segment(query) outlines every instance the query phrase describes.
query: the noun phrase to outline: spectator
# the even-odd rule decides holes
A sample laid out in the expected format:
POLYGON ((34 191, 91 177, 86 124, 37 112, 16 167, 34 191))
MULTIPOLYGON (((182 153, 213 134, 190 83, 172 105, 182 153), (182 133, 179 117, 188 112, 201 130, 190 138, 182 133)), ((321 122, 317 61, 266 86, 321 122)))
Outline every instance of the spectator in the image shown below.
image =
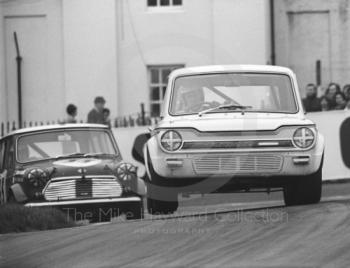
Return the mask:
POLYGON ((325 93, 325 95, 329 103, 329 105, 330 109, 334 109, 335 105, 336 107, 335 95, 336 93, 341 92, 339 84, 335 83, 330 83, 325 93))
POLYGON ((335 98, 336 106, 333 108, 336 110, 344 110, 346 106, 346 100, 344 94, 342 92, 338 92, 335 94, 335 98))
POLYGON ((328 99, 324 96, 323 95, 320 99, 321 111, 328 111, 330 110, 329 103, 328 99))
POLYGON ((350 100, 349 100, 346 105, 345 110, 350 110, 350 100))
POLYGON ((347 101, 350 101, 350 84, 348 84, 343 87, 343 92, 347 101))
POLYGON ((110 129, 111 127, 110 112, 111 111, 107 108, 105 108, 103 109, 104 123, 105 125, 109 126, 110 129))
POLYGON ((104 98, 100 96, 99 96, 95 98, 94 103, 95 107, 89 112, 87 122, 89 123, 100 124, 104 124, 104 116, 103 112, 104 106, 106 102, 104 98))
POLYGON ((77 115, 77 107, 73 104, 69 104, 66 108, 67 117, 65 121, 65 123, 77 123, 76 117, 77 115))
POLYGON ((317 98, 317 88, 315 84, 311 84, 311 83, 306 86, 306 98, 303 99, 303 105, 306 112, 314 112, 321 111, 321 106, 319 98, 317 98))

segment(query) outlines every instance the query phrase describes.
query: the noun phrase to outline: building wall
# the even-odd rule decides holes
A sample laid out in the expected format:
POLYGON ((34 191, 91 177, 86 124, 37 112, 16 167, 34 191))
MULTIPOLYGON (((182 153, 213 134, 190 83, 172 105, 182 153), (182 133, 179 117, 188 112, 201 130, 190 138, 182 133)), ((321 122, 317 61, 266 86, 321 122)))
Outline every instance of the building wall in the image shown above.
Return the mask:
POLYGON ((94 106, 93 101, 96 96, 103 96, 107 101, 106 106, 111 109, 112 116, 117 114, 117 103, 118 99, 117 94, 117 52, 116 11, 115 0, 63 0, 63 35, 65 88, 66 96, 66 103, 75 103, 78 107, 79 118, 86 120, 88 111, 94 106))
POLYGON ((7 1, 2 4, 2 35, 4 38, 2 54, 5 71, 2 75, 3 82, 0 86, 6 97, 5 113, 8 120, 17 120, 18 116, 17 87, 16 54, 13 32, 17 32, 22 61, 22 72, 23 120, 31 120, 46 121, 56 119, 61 116, 64 99, 63 58, 61 24, 62 18, 60 0, 34 0, 30 2, 23 0, 7 1))
MULTIPOLYGON (((4 49, 4 42, 0 42, 0 122, 7 120, 6 98, 5 83, 5 68, 4 64, 5 60, 4 61, 5 56, 4 49)), ((3 29, 4 29, 2 16, 3 10, 1 3, 0 6, 0 38, 1 36, 0 41, 4 35, 3 29)))
POLYGON ((1 120, 17 120, 17 86, 12 31, 16 30, 19 34, 23 63, 24 119, 42 121, 62 119, 65 115, 65 108, 68 103, 75 103, 78 107, 78 118, 85 120, 88 112, 92 107, 94 96, 103 95, 107 101, 106 106, 111 109, 112 116, 134 114, 140 111, 140 102, 145 103, 148 112, 150 95, 147 66, 172 65, 181 65, 190 66, 212 64, 266 64, 270 57, 268 0, 183 0, 183 7, 176 9, 168 8, 148 9, 147 1, 115 0, 14 0, 0 2, 3 13, 0 28, 0 34, 5 37, 4 42, 0 42, 0 54, 1 58, 0 71, 1 120))
POLYGON ((148 9, 145 1, 131 1, 119 0, 118 5, 118 16, 119 58, 119 78, 118 91, 120 92, 119 111, 120 115, 128 115, 136 112, 141 102, 146 103, 146 109, 149 109, 149 95, 147 66, 158 65, 174 65, 181 64, 188 66, 215 64, 266 64, 269 60, 270 53, 269 46, 268 1, 254 0, 247 1, 231 0, 184 0, 183 8, 178 9, 148 9))
POLYGON ((277 64, 290 67, 295 71, 299 79, 299 82, 303 95, 306 84, 310 82, 316 83, 316 61, 321 59, 322 65, 322 81, 323 88, 327 86, 329 82, 334 81, 343 85, 350 82, 349 76, 350 66, 349 42, 350 32, 349 10, 350 0, 331 0, 329 1, 317 0, 310 1, 306 0, 279 0, 275 1, 276 33, 276 44, 277 64))

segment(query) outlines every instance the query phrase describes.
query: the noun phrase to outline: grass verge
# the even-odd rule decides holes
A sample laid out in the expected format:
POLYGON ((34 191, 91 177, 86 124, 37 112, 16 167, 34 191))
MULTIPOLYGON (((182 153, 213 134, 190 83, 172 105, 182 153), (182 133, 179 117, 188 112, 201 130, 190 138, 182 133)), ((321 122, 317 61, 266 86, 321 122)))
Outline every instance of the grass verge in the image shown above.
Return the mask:
POLYGON ((7 204, 5 205, 0 205, 0 234, 9 233, 20 232, 24 232, 46 230, 63 228, 76 226, 76 223, 70 219, 68 219, 66 214, 59 210, 52 208, 28 208, 18 204, 7 204))

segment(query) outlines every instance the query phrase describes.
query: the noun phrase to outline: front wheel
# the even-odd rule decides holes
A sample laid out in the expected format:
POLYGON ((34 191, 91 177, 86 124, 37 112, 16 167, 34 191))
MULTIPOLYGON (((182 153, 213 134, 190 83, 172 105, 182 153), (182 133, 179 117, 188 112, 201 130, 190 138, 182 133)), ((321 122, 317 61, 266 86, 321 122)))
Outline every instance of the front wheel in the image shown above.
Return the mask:
MULTIPOLYGON (((166 183, 166 178, 160 177, 155 171, 151 162, 145 164, 148 165, 150 173, 152 180, 149 179, 148 175, 145 176, 145 180, 147 187, 147 207, 148 213, 153 215, 166 214, 173 214, 178 208, 178 192, 173 188, 166 183)), ((148 151, 148 159, 150 159, 148 151)))
POLYGON ((287 207, 288 206, 314 204, 320 202, 321 197, 322 193, 322 167, 316 173, 306 176, 297 179, 284 187, 283 191, 284 197, 284 201, 287 207))
POLYGON ((177 210, 178 206, 178 202, 174 201, 164 201, 156 200, 149 198, 147 200, 147 208, 149 213, 153 215, 161 215, 172 214, 177 210))

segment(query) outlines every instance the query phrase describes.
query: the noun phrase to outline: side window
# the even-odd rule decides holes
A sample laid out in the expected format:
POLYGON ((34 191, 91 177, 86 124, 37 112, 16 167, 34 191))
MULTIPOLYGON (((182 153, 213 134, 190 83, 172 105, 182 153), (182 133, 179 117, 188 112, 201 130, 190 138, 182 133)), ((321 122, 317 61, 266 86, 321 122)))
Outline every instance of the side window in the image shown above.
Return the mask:
POLYGON ((12 139, 8 139, 5 144, 6 144, 5 153, 6 156, 4 160, 4 169, 8 169, 9 170, 14 169, 15 154, 14 149, 14 144, 12 139))
POLYGON ((5 149, 5 143, 6 142, 2 141, 0 143, 0 174, 3 170, 4 159, 5 149))

